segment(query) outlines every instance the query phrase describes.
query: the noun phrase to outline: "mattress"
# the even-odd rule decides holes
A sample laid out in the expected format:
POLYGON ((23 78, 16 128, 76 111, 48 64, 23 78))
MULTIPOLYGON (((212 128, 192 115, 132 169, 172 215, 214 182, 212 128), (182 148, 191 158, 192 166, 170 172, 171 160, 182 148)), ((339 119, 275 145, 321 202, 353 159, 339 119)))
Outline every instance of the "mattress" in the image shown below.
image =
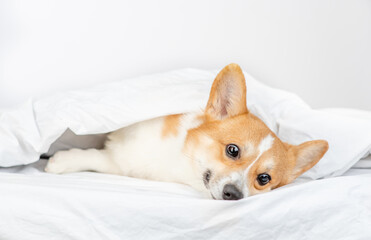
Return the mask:
POLYGON ((294 183, 267 193, 254 196, 238 201, 226 201, 205 199, 197 192, 185 185, 136 179, 128 177, 89 172, 55 175, 46 173, 42 170, 46 163, 45 159, 29 165, 0 169, 0 191, 2 192, 0 210, 0 239, 114 239, 254 239, 258 238, 271 239, 369 239, 371 235, 371 201, 371 168, 352 168, 342 176, 333 178, 314 180, 300 178, 294 183))

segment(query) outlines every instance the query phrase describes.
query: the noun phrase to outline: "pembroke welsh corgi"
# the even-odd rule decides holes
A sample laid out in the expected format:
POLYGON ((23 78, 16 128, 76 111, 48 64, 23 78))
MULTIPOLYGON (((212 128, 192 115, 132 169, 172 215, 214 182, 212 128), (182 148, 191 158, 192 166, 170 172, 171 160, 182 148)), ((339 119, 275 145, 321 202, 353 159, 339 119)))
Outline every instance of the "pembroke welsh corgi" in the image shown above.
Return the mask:
POLYGON ((144 121, 123 128, 109 134, 103 150, 92 149, 85 150, 77 149, 57 152, 49 161, 45 169, 48 173, 65 173, 81 171, 93 171, 161 181, 175 182, 189 185, 215 199, 235 200, 261 193, 286 185, 311 168, 321 159, 328 149, 328 143, 324 140, 315 140, 306 142, 296 146, 283 142, 258 118, 247 109, 246 102, 246 87, 244 75, 240 67, 236 64, 230 64, 220 71, 213 82, 208 102, 204 111, 200 113, 191 113, 171 115, 144 121))

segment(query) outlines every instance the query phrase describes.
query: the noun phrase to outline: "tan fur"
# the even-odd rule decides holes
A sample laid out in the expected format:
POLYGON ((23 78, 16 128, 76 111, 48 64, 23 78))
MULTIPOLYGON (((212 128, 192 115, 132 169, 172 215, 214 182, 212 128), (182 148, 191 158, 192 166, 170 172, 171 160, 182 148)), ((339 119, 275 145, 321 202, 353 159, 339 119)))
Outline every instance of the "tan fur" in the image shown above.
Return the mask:
POLYGON ((169 115, 165 117, 164 116, 164 121, 162 131, 162 138, 170 137, 173 136, 173 137, 177 136, 180 122, 180 117, 181 119, 182 114, 175 114, 173 115, 169 115))
POLYGON ((292 170, 291 181, 293 180, 305 172, 310 169, 322 158, 329 148, 327 141, 321 140, 312 140, 314 141, 309 141, 301 144, 297 146, 291 145, 288 150, 291 161, 294 166, 292 170), (308 158, 313 160, 306 163, 305 159, 308 158), (304 162, 300 162, 300 160, 303 161, 304 162))

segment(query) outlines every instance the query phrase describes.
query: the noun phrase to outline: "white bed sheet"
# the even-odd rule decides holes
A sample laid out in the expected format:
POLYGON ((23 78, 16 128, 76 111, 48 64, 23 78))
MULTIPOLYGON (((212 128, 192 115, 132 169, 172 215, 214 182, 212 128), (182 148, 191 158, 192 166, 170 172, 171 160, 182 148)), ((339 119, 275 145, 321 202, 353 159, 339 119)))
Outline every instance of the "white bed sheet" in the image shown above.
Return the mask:
MULTIPOLYGON (((27 239, 171 239, 307 239, 371 239, 371 171, 366 160, 359 161, 358 166, 343 174, 350 166, 369 153, 371 147, 369 113, 346 116, 337 110, 312 110, 295 95, 265 86, 246 74, 248 87, 248 101, 249 109, 263 119, 280 137, 298 143, 311 139, 324 138, 330 141, 330 150, 318 165, 310 170, 309 177, 315 178, 339 176, 315 181, 300 179, 294 183, 271 192, 234 202, 204 199, 199 193, 184 185, 149 181, 120 176, 95 173, 77 173, 62 175, 48 174, 42 171, 47 161, 41 160, 30 165, 0 169, 0 240, 27 239)), ((105 133, 133 122, 170 113, 190 111, 204 105, 214 73, 205 71, 188 69, 117 82, 88 90, 71 92, 27 104, 23 108, 0 115, 2 134, 0 154, 3 167, 35 162, 41 154, 47 152, 51 144, 68 128, 79 134, 105 133), (181 93, 164 98, 165 91, 181 93), (147 104, 147 99, 155 99, 157 104, 147 104)), ((65 144, 75 144, 69 140, 65 144)))
POLYGON ((89 172, 60 175, 49 174, 42 171, 46 161, 41 160, 31 165, 0 169, 0 190, 2 194, 0 208, 0 239, 14 240, 25 239, 90 239, 248 239, 371 239, 371 169, 351 169, 344 176, 319 180, 310 180, 300 179, 296 182, 268 193, 251 197, 238 201, 221 201, 205 199, 192 189, 184 185, 143 180, 126 177, 89 172))

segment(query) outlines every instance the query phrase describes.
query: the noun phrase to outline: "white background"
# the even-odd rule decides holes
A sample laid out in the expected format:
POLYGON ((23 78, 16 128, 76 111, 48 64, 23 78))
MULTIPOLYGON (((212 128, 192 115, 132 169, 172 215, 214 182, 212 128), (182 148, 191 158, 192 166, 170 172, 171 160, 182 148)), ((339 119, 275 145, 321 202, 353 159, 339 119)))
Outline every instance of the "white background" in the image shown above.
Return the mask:
POLYGON ((118 80, 143 74, 187 67, 214 69, 220 68, 231 62, 239 63, 243 68, 262 81, 272 86, 295 92, 313 107, 349 107, 371 110, 371 1, 365 0, 309 0, 305 1, 291 0, 261 0, 257 1, 233 0, 160 0, 154 1, 146 0, 130 1, 26 0, 14 1, 0 0, 0 108, 8 108, 18 105, 30 97, 39 97, 52 94, 57 91, 86 87, 101 82, 118 80))

